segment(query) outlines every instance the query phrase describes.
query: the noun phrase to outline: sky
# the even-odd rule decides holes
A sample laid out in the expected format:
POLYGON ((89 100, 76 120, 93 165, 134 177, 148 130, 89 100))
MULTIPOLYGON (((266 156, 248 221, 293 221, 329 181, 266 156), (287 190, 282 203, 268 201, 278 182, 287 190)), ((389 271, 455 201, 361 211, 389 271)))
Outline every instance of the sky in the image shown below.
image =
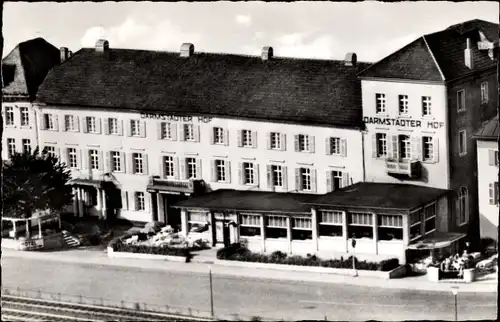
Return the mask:
POLYGON ((219 1, 215 2, 175 2, 171 3, 149 2, 77 2, 73 3, 37 2, 4 2, 3 33, 5 41, 2 58, 6 56, 18 43, 41 36, 57 47, 67 47, 74 52, 83 47, 93 47, 98 37, 109 40, 110 47, 170 51, 179 51, 181 44, 185 42, 194 43, 195 51, 252 55, 259 55, 263 46, 273 46, 275 56, 327 59, 344 59, 346 52, 356 52, 359 61, 376 62, 422 35, 438 31, 457 23, 473 19, 481 19, 498 23, 499 11, 499 2, 412 2, 384 3, 372 1, 354 3, 346 2, 234 2, 219 1))

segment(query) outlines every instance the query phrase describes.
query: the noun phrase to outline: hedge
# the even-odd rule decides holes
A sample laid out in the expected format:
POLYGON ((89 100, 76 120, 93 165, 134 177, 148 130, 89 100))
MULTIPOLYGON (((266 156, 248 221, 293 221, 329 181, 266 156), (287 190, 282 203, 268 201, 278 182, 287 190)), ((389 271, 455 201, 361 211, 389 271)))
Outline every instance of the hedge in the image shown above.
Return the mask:
MULTIPOLYGON (((270 254, 253 253, 247 248, 240 245, 242 244, 234 244, 227 247, 219 249, 217 252, 217 258, 223 260, 231 260, 251 262, 268 263, 289 265, 310 266, 316 266, 332 268, 344 268, 348 269, 353 267, 353 256, 346 259, 342 257, 339 259, 324 260, 319 258, 314 255, 309 255, 306 257, 294 255, 289 257, 286 253, 280 251, 276 251, 270 254)), ((356 262, 356 268, 362 270, 369 270, 390 271, 398 267, 399 267, 399 260, 395 258, 384 260, 379 263, 363 261, 359 261, 356 257, 354 259, 356 262)))
POLYGON ((186 258, 191 257, 190 249, 184 248, 174 248, 162 246, 133 245, 128 245, 121 242, 115 242, 113 246, 113 251, 120 252, 140 253, 145 254, 163 255, 170 256, 181 256, 186 258))

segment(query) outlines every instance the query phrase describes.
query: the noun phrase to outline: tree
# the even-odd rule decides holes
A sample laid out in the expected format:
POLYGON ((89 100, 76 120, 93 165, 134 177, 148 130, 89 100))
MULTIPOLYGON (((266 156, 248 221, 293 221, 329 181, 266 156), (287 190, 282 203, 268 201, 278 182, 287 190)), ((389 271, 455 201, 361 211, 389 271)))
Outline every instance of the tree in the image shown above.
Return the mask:
POLYGON ((70 173, 65 164, 60 162, 59 158, 52 156, 44 150, 41 154, 38 148, 31 153, 16 153, 12 155, 10 161, 4 162, 3 177, 3 192, 4 214, 9 217, 25 218, 29 218, 35 210, 44 210, 59 211, 64 206, 68 204, 72 201, 72 188, 67 184, 71 177, 70 173))

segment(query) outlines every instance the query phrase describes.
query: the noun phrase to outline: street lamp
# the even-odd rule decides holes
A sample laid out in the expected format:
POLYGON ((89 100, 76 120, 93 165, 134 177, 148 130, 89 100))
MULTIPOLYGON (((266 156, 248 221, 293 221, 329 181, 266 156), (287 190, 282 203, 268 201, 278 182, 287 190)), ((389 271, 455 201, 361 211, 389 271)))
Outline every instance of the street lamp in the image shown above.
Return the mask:
POLYGON ((212 277, 211 266, 208 266, 209 272, 209 278, 210 296, 210 302, 211 316, 213 319, 214 315, 214 311, 213 298, 213 294, 212 277))
POLYGON ((454 295, 455 313, 455 321, 458 321, 457 317, 458 313, 457 302, 457 296, 459 292, 459 287, 457 286, 453 286, 451 287, 452 291, 453 296, 454 295))
POLYGON ((352 259, 353 257, 353 276, 356 277, 358 276, 357 269, 356 271, 355 256, 355 249, 356 243, 355 236, 353 235, 351 243, 352 244, 353 254, 352 259))

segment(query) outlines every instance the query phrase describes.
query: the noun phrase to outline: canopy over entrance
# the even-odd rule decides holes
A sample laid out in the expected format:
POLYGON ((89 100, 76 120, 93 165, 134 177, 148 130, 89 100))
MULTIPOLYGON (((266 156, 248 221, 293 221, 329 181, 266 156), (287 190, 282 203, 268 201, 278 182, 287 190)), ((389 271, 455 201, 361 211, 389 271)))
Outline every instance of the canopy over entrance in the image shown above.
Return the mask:
POLYGON ((466 236, 466 234, 459 233, 443 232, 436 232, 431 236, 427 236, 415 243, 408 246, 408 249, 417 250, 428 250, 444 248, 449 246, 458 241, 466 236))

